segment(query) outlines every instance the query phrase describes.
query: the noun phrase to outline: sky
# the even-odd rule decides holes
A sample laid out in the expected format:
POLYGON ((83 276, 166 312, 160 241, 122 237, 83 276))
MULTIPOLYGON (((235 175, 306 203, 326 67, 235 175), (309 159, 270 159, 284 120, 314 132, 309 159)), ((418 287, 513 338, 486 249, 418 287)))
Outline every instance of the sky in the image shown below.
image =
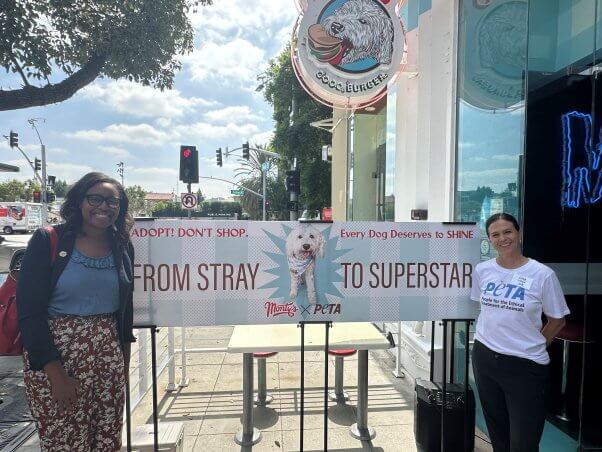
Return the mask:
MULTIPOLYGON (((0 135, 8 135, 10 130, 18 131, 20 145, 31 160, 40 157, 40 142, 27 119, 39 118, 36 124, 46 148, 47 173, 71 183, 89 171, 100 171, 119 179, 117 163, 124 162, 124 185, 141 185, 146 191, 185 193, 186 186, 178 181, 179 145, 195 145, 199 151, 200 176, 234 180, 233 170, 238 166, 235 156, 225 160, 222 169, 216 165, 215 150, 240 147, 247 140, 253 144, 268 144, 273 129, 272 108, 255 89, 258 85, 257 76, 267 68, 269 60, 277 56, 289 41, 297 13, 294 0, 215 0, 213 5, 201 8, 190 18, 195 32, 195 50, 182 58, 183 67, 176 77, 173 88, 164 92, 123 80, 98 79, 62 103, 0 113, 0 135)), ((10 148, 3 138, 0 142, 0 162, 21 167, 20 173, 0 173, 0 182, 16 178, 22 180, 33 178, 33 172, 18 150, 10 148)), ((233 186, 224 182, 202 179, 198 186, 193 185, 193 192, 199 187, 206 198, 229 197, 233 186)), ((20 87, 20 79, 4 72, 0 74, 0 85, 5 89, 20 87)))

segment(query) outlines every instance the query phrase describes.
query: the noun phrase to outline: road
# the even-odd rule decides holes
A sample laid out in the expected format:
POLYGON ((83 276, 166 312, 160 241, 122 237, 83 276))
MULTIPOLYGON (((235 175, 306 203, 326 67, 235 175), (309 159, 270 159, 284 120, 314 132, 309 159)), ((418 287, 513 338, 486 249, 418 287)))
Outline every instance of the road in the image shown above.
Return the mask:
POLYGON ((5 239, 0 246, 0 272, 4 272, 8 271, 8 267, 13 253, 18 249, 26 247, 27 244, 32 235, 33 234, 13 234, 9 235, 2 235, 5 239))

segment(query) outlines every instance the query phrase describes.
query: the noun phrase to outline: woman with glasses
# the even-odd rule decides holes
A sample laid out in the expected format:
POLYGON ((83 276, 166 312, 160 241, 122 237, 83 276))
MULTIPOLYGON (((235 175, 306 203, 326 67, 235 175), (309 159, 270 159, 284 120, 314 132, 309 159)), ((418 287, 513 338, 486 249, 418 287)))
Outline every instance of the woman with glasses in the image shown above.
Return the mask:
POLYGON ((24 347, 24 379, 30 408, 37 425, 43 451, 120 451, 126 377, 129 367, 130 343, 135 340, 132 334, 133 249, 128 235, 134 221, 128 213, 128 200, 122 185, 105 174, 88 173, 71 187, 61 208, 61 214, 66 223, 55 227, 58 245, 53 257, 51 237, 47 229, 40 229, 32 236, 23 259, 17 293, 19 321, 24 347))

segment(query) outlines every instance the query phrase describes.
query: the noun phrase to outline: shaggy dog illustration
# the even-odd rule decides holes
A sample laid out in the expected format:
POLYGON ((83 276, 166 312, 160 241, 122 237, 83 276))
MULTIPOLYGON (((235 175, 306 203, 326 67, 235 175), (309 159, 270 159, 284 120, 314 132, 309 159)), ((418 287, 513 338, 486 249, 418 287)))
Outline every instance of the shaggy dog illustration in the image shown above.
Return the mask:
POLYGON ((348 64, 371 56, 380 64, 390 64, 392 59, 394 34, 392 21, 384 9, 372 0, 349 0, 324 20, 322 24, 327 34, 333 37, 343 40, 345 51, 340 64, 348 64))
POLYGON ((311 225, 300 223, 288 235, 286 241, 286 252, 291 280, 290 298, 296 298, 299 286, 305 281, 307 288, 308 299, 310 304, 316 304, 317 300, 314 277, 316 264, 315 257, 323 257, 325 241, 321 232, 311 225))

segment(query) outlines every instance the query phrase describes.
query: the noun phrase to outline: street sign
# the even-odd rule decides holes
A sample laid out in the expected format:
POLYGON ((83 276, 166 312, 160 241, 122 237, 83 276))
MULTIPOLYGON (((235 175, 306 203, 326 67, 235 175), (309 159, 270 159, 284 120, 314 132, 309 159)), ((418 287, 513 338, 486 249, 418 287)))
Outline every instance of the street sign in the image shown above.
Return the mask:
POLYGON ((232 195, 240 196, 244 195, 244 190, 242 189, 232 189, 231 192, 232 195))
POLYGON ((265 162, 261 164, 261 167, 262 171, 269 171, 270 167, 270 166, 269 162, 265 162))
POLYGON ((181 203, 182 207, 188 209, 192 209, 196 207, 197 205, 197 198, 196 194, 190 193, 182 193, 181 196, 181 203))

